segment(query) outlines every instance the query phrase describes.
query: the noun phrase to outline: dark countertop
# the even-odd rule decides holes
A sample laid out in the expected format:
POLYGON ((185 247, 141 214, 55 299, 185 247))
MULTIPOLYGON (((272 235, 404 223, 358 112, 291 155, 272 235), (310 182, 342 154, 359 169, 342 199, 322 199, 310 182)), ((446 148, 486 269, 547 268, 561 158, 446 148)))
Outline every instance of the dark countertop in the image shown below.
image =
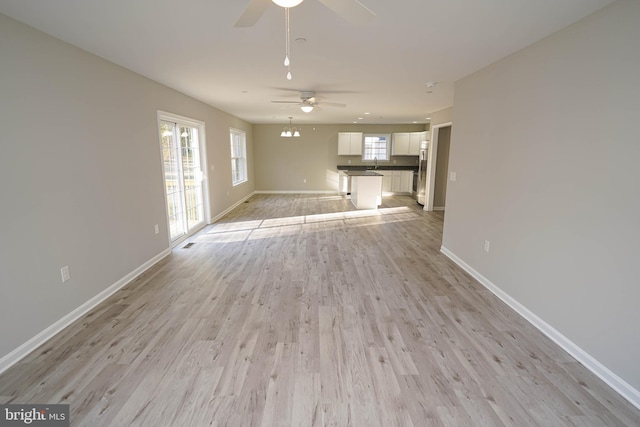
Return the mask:
MULTIPOLYGON (((375 170, 373 166, 359 165, 337 165, 337 171, 363 171, 370 170, 368 171, 375 170)), ((418 172, 418 166, 411 166, 389 165, 385 165, 383 166, 378 166, 377 170, 408 170, 418 172)))
POLYGON ((344 172, 349 176, 382 176, 382 175, 373 171, 359 170, 350 170, 344 172))

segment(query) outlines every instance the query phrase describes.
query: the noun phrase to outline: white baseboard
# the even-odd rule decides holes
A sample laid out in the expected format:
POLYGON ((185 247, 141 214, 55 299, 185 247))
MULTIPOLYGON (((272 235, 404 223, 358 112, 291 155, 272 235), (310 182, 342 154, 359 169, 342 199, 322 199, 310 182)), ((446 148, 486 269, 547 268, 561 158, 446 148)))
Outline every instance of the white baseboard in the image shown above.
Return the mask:
POLYGON ((390 196, 403 195, 410 196, 413 194, 410 192, 382 192, 382 196, 390 196))
POLYGON ((327 194, 336 195, 339 193, 335 190, 331 191, 332 190, 311 190, 309 191, 256 191, 255 194, 327 194))
POLYGON ((214 223, 224 216, 243 203, 256 193, 257 192, 253 192, 248 195, 244 197, 234 204, 225 210, 214 217, 211 218, 210 223, 210 224, 214 223))
POLYGON ((433 211, 444 211, 445 209, 445 207, 433 207, 433 211))
POLYGON ((637 408, 640 409, 640 392, 622 379, 574 343, 494 284, 470 266, 448 249, 443 246, 440 249, 443 254, 449 258, 524 318, 567 352, 579 362, 596 375, 637 408))
POLYGON ((137 268, 133 271, 74 310, 5 356, 0 359, 0 374, 8 369, 41 345, 105 300, 110 296, 139 276, 159 261, 171 253, 171 249, 166 249, 137 268))

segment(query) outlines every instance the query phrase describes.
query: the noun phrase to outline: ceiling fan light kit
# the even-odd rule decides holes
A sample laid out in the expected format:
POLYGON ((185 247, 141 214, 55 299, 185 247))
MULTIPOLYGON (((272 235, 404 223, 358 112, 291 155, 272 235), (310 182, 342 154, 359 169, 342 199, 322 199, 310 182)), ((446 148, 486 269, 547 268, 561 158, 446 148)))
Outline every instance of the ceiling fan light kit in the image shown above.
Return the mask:
MULTIPOLYGON (((376 14, 358 0, 316 0, 350 23, 356 25, 363 25, 369 23, 375 19, 376 14)), ((280 7, 287 8, 297 7, 304 0, 249 0, 249 3, 235 25, 237 27, 251 27, 260 19, 269 5, 274 4, 280 7)))
POLYGON ((301 109, 304 113, 309 113, 313 111, 314 107, 313 105, 303 105, 302 104, 301 109))
MULTIPOLYGON (((358 0, 318 0, 324 5, 348 21, 357 24, 362 24, 370 22, 376 15, 358 0)), ((287 69, 286 79, 292 81, 290 47, 290 28, 289 9, 297 6, 305 0, 271 0, 274 4, 285 9, 286 39, 284 65, 287 69)), ((239 27, 248 27, 253 26, 262 15, 270 3, 269 0, 250 0, 249 4, 234 26, 239 27)))
POLYGON ((281 7, 285 8, 289 8, 294 7, 300 4, 304 0, 272 0, 275 4, 281 7))

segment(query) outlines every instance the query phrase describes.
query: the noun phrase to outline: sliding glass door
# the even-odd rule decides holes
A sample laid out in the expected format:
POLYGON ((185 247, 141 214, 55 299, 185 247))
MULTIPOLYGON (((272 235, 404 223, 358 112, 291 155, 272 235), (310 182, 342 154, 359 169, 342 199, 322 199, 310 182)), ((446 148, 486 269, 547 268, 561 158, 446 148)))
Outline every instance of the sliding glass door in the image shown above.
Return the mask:
POLYGON ((160 120, 160 128, 162 155, 170 237, 173 243, 204 225, 202 160, 198 127, 183 123, 160 120))

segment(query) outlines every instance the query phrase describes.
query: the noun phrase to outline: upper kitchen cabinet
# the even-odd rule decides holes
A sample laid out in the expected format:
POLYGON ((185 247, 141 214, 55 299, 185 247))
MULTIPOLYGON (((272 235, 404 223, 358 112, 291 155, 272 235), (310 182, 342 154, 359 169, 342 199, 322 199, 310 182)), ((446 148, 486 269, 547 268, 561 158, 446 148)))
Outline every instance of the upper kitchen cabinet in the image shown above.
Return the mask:
POLYGON ((427 130, 422 132, 401 132, 393 133, 392 155, 399 156, 404 155, 417 156, 419 155, 422 142, 428 140, 428 134, 427 130))
POLYGON ((362 155, 363 132, 338 132, 338 155, 362 155))

